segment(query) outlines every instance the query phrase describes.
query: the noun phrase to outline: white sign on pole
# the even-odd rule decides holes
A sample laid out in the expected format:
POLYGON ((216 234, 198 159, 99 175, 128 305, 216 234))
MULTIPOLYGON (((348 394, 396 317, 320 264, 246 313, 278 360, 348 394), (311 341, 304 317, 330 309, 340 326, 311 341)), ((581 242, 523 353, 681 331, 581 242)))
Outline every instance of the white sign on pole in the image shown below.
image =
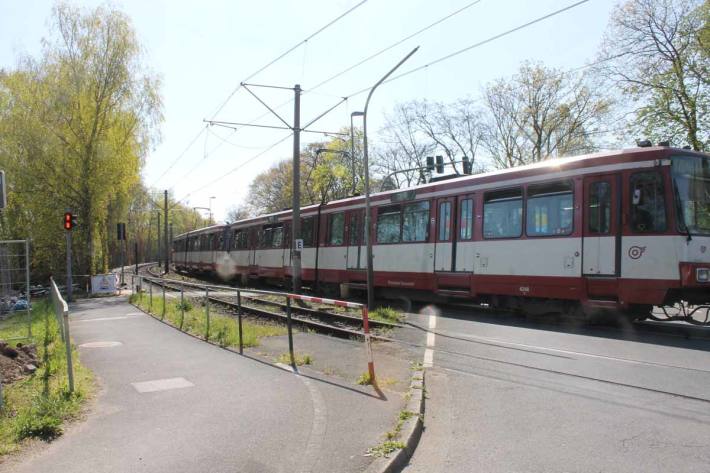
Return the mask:
POLYGON ((116 294, 117 290, 117 275, 112 273, 108 274, 105 274, 93 276, 91 279, 91 290, 92 294, 116 294))
POLYGON ((300 252, 301 251, 303 250, 304 246, 304 240, 302 239, 296 239, 296 250, 300 252))

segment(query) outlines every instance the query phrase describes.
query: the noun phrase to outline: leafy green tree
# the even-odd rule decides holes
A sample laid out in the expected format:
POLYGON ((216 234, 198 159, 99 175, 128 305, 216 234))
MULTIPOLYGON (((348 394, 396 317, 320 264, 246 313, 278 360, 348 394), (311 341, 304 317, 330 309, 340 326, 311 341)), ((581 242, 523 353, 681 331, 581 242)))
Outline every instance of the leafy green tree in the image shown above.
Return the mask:
POLYGON ((84 11, 62 3, 54 8, 51 26, 51 36, 43 41, 43 52, 39 59, 23 58, 16 69, 0 75, 0 163, 9 173, 11 204, 4 232, 33 238, 37 265, 47 271, 61 270, 62 241, 61 216, 65 208, 71 208, 78 217, 79 227, 75 232, 75 253, 79 272, 92 273, 106 270, 109 263, 109 242, 115 233, 115 220, 126 218, 131 192, 139 184, 141 167, 149 149, 159 140, 158 125, 163 119, 158 79, 145 71, 140 48, 129 19, 119 11, 106 6, 84 11))
POLYGON ((710 6, 707 0, 703 3, 696 0, 629 0, 618 6, 613 12, 599 59, 599 70, 618 87, 622 95, 630 99, 630 105, 635 112, 634 119, 629 125, 629 131, 637 136, 659 141, 669 140, 677 145, 686 144, 697 150, 710 150, 710 39, 709 26, 710 6))
MULTIPOLYGON (((361 146, 355 146, 355 159, 350 158, 351 148, 349 139, 334 138, 324 142, 310 143, 301 154, 301 181, 300 185, 301 205, 317 204, 348 197, 352 194, 353 186, 356 194, 362 191, 363 183, 361 176, 363 168, 361 146)), ((286 159, 277 163, 269 169, 256 176, 250 185, 249 195, 248 212, 255 215, 284 210, 292 206, 293 173, 292 159, 286 159)), ((356 143, 361 143, 358 132, 355 139, 356 143)))

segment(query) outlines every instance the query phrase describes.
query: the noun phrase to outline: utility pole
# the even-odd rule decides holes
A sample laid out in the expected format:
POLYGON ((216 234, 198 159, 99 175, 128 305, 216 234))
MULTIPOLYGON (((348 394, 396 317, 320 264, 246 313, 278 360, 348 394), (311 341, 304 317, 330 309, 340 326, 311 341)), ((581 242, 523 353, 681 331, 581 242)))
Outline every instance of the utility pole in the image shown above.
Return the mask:
POLYGON ((295 293, 300 293, 301 289, 301 252, 300 247, 297 243, 301 236, 300 213, 300 101, 301 89, 299 83, 294 86, 294 110, 293 133, 293 182, 292 205, 292 288, 295 293))
POLYGON ((165 255, 164 272, 166 275, 169 271, 169 257, 170 249, 168 229, 168 194, 168 190, 164 190, 164 239, 165 255))
POLYGON ((152 250, 152 223, 153 217, 152 210, 149 214, 148 237, 147 239, 146 250, 143 255, 144 259, 143 263, 144 262, 149 262, 152 258, 153 255, 152 250))
POLYGON ((345 101, 345 97, 332 107, 301 127, 300 112, 300 101, 302 89, 298 83, 292 88, 259 84, 250 84, 242 82, 240 85, 282 122, 284 126, 277 126, 248 123, 232 122, 209 120, 203 120, 211 125, 223 126, 229 128, 248 126, 272 129, 285 129, 293 131, 293 185, 292 208, 292 235, 291 248, 292 284, 292 290, 297 293, 301 291, 301 250, 303 241, 301 237, 300 206, 300 133, 304 132, 320 134, 347 135, 348 133, 328 132, 309 129, 309 127, 345 101), (294 91, 294 118, 293 125, 290 124, 252 91, 250 87, 262 87, 274 89, 290 90, 294 91))
POLYGON ((161 257, 162 253, 161 246, 161 219, 160 212, 158 209, 157 214, 157 260, 159 267, 162 263, 162 261, 161 257))
MULTIPOLYGON (((169 240, 171 243, 171 245, 174 240, 173 239, 173 222, 170 222, 169 227, 169 240)), ((170 261, 172 261, 172 258, 170 258, 170 261)), ((169 268, 169 265, 168 266, 169 268)))

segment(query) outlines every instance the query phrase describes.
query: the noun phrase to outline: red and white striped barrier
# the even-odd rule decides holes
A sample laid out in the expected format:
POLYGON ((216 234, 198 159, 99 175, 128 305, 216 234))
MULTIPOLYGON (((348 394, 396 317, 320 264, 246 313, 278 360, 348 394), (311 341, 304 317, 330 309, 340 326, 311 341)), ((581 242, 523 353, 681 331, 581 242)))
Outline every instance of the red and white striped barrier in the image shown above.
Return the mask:
POLYGON ((375 377, 374 362, 371 344, 371 339, 369 325, 369 316, 367 306, 363 304, 339 300, 308 296, 296 294, 287 294, 288 299, 300 300, 308 302, 324 304, 350 308, 361 309, 363 322, 363 328, 368 360, 368 373, 372 384, 375 385, 375 377))
POLYGON ((324 298, 294 294, 288 294, 288 298, 301 300, 309 302, 340 306, 350 308, 360 308, 364 307, 363 304, 345 301, 324 298))

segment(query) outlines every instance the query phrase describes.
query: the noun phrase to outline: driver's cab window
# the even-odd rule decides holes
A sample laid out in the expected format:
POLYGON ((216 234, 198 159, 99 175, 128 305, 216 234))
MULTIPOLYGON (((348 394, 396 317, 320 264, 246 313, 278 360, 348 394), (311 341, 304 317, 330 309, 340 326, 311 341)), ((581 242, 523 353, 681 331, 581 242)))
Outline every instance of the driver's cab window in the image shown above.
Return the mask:
POLYGON ((664 232, 666 229, 666 217, 663 180, 660 173, 654 171, 650 172, 635 173, 631 177, 631 230, 636 233, 649 233, 664 232))

